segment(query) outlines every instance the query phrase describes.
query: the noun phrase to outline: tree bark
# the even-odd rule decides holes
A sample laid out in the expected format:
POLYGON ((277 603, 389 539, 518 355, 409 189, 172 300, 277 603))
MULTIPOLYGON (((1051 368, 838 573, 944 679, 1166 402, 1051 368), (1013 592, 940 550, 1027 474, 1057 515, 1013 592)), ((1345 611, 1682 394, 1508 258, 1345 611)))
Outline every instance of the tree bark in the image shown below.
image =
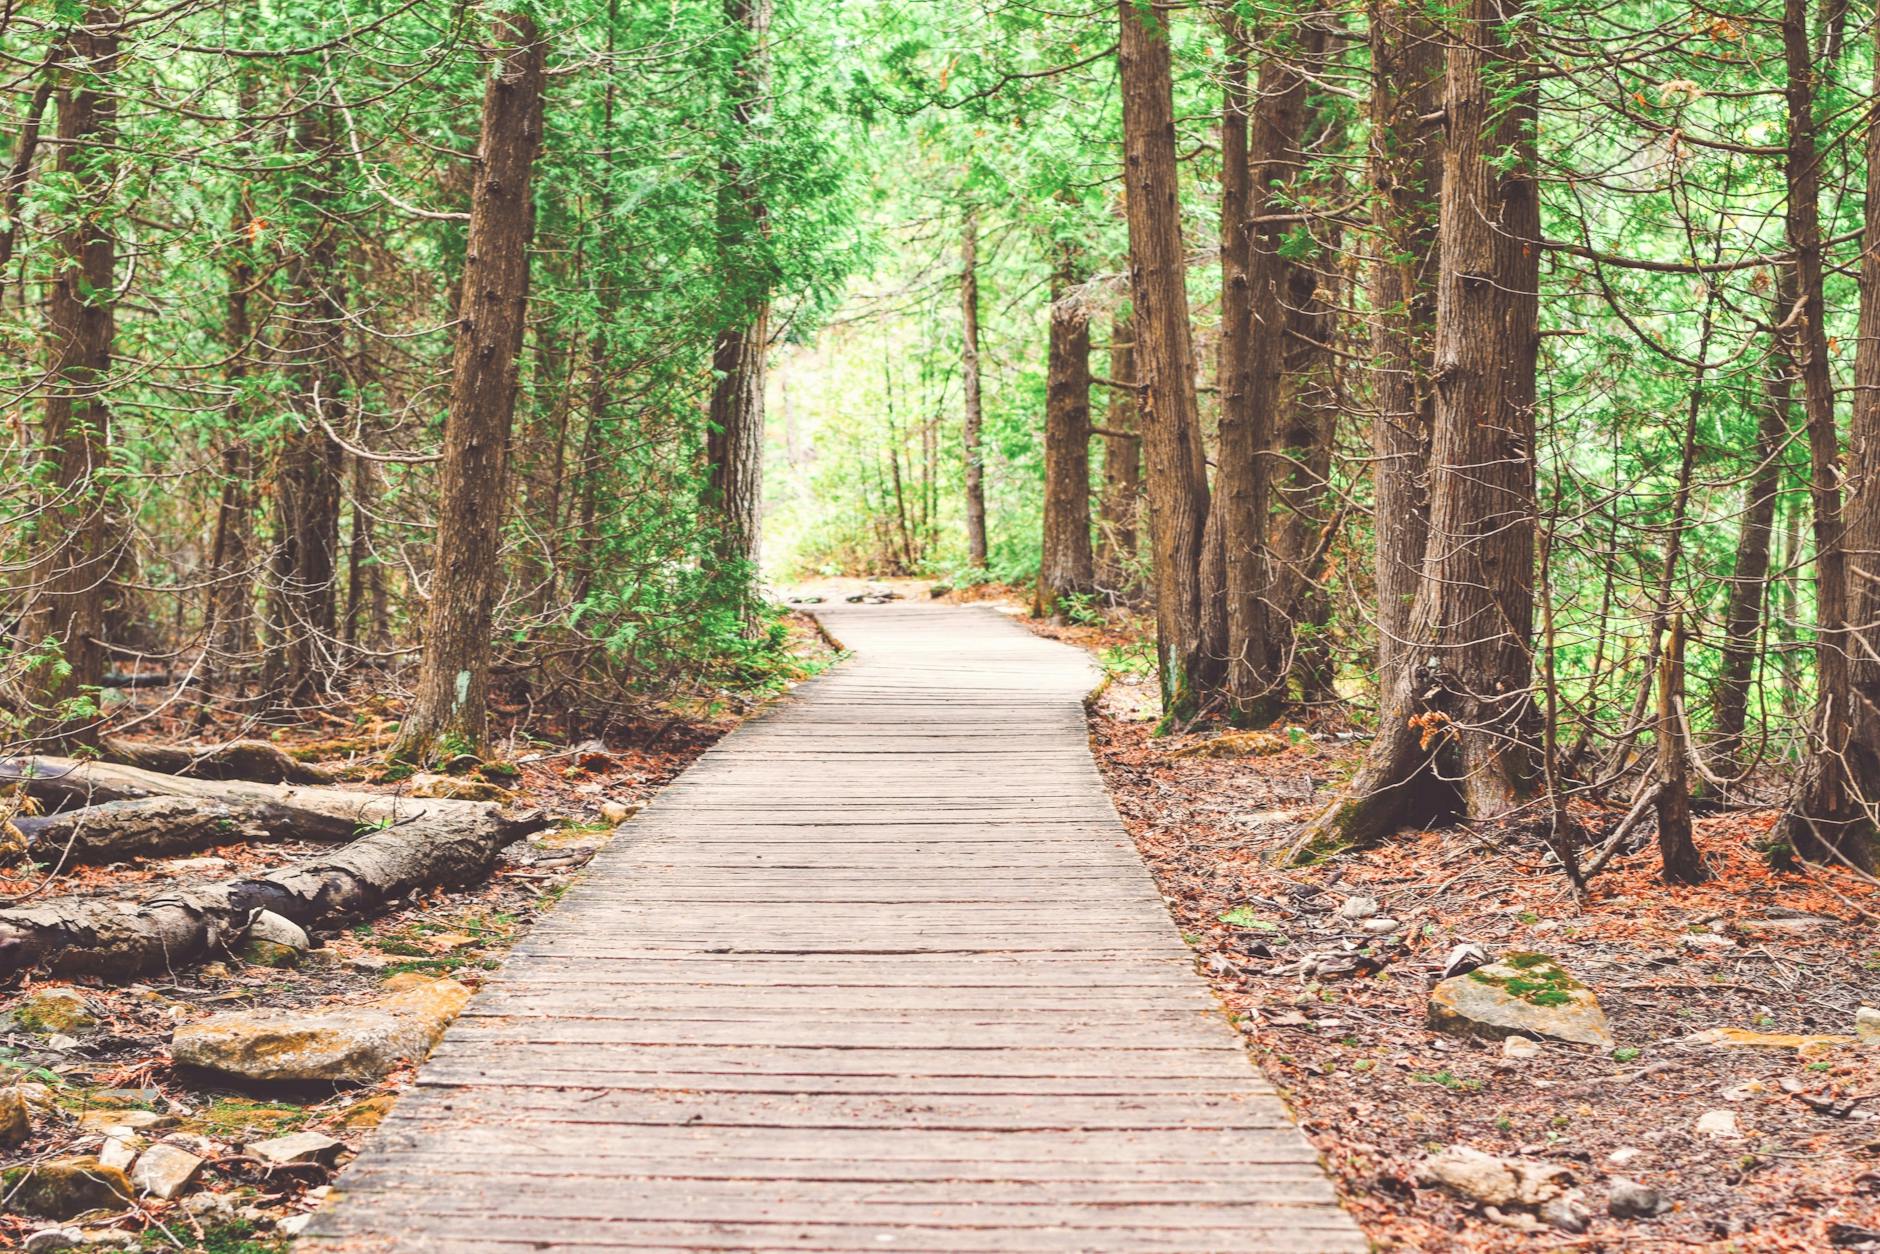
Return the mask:
POLYGON ((1692 884, 1701 882, 1709 876, 1693 840, 1687 761, 1690 750, 1683 733, 1681 704, 1684 690, 1683 623, 1681 614, 1674 614, 1666 625, 1659 662, 1656 776, 1657 835, 1663 880, 1671 883, 1692 884))
POLYGON ((267 609, 263 686, 274 708, 289 712, 318 704, 338 665, 333 644, 337 612, 342 453, 321 424, 339 426, 344 392, 342 278, 337 260, 339 223, 330 211, 336 151, 326 110, 312 106, 296 122, 295 144, 308 167, 301 193, 308 215, 309 240, 289 266, 293 299, 284 338, 299 428, 284 437, 274 467, 275 531, 267 609))
POLYGON ((964 402, 962 430, 968 563, 976 572, 987 569, 988 543, 981 440, 983 421, 980 362, 977 257, 977 211, 969 207, 965 216, 961 245, 962 367, 964 402))
POLYGON ((1429 531, 1428 461, 1435 397, 1428 378, 1435 324, 1434 270, 1439 256, 1435 207, 1440 196, 1443 157, 1434 129, 1421 120, 1439 110, 1442 96, 1441 50, 1435 25, 1412 9, 1382 0, 1370 0, 1370 40, 1373 65, 1369 167, 1377 241, 1372 269, 1372 372, 1375 413, 1372 425, 1374 527, 1379 689, 1388 691, 1404 658, 1411 612, 1419 584, 1429 531))
POLYGON ((1062 242, 1052 288, 1044 444, 1045 466, 1041 562, 1036 610, 1041 615, 1059 614, 1063 598, 1091 594, 1096 586, 1091 532, 1089 443, 1091 432, 1089 395, 1091 386, 1089 317, 1086 308, 1069 294, 1079 281, 1076 248, 1062 242))
POLYGON ((28 648, 56 640, 63 665, 39 664, 31 677, 29 729, 60 743, 85 743, 96 739, 100 711, 81 706, 102 684, 107 661, 103 643, 108 594, 118 562, 117 545, 109 519, 110 377, 115 320, 115 244, 108 207, 115 183, 116 105, 109 82, 117 69, 119 13, 108 7, 92 7, 68 39, 69 53, 58 97, 56 168, 76 193, 64 209, 70 219, 54 243, 54 274, 46 299, 46 335, 49 351, 43 430, 49 497, 36 522, 36 559, 22 642, 28 648))
POLYGON ((1539 212, 1532 145, 1537 99, 1521 37, 1531 16, 1517 0, 1469 0, 1447 25, 1444 112, 1447 137, 1440 204, 1441 260, 1435 345, 1430 542, 1407 634, 1418 664, 1402 666, 1385 695, 1377 738, 1348 793, 1305 829, 1294 852, 1341 842, 1362 842, 1454 809, 1476 820, 1502 816, 1527 799, 1534 787, 1531 669, 1536 502, 1533 451, 1538 342, 1539 212))
POLYGON ((1123 96, 1125 187, 1137 369, 1143 388, 1142 424, 1154 569, 1158 661, 1165 718, 1185 719, 1195 714, 1205 694, 1206 659, 1201 652, 1201 563, 1209 497, 1196 405, 1193 350, 1180 219, 1170 54, 1164 16, 1128 0, 1119 0, 1121 81, 1123 96))
MULTIPOLYGON (((767 211, 754 173, 733 155, 722 163, 718 210, 721 258, 725 261, 725 280, 735 286, 734 324, 719 332, 714 351, 715 382, 710 408, 707 447, 711 494, 720 518, 719 556, 726 562, 754 568, 759 556, 765 412, 765 369, 769 338, 770 290, 767 260, 754 256, 750 244, 766 235, 767 211)), ((766 109, 770 86, 767 45, 773 12, 772 0, 725 0, 726 22, 742 42, 731 86, 731 133, 746 142, 766 109)))
POLYGON ((209 780, 242 780, 267 783, 326 783, 331 777, 328 772, 312 764, 299 761, 266 741, 242 740, 197 747, 153 743, 110 737, 102 741, 102 761, 164 774, 189 776, 209 780))
POLYGON ((1135 333, 1128 313, 1121 309, 1112 317, 1109 359, 1112 378, 1105 418, 1103 484, 1099 503, 1098 584, 1106 592, 1125 595, 1134 591, 1138 517, 1142 488, 1142 450, 1138 424, 1140 402, 1132 340, 1135 333))
POLYGON ((237 807, 176 797, 156 797, 116 801, 45 816, 15 816, 11 823, 26 838, 32 859, 54 867, 84 864, 113 864, 133 858, 172 856, 215 846, 268 838, 266 832, 237 807))
POLYGON ((506 462, 528 298, 530 244, 533 230, 532 171, 542 134, 546 50, 531 17, 509 11, 496 18, 495 41, 502 57, 487 84, 464 271, 441 480, 437 539, 424 653, 416 698, 392 752, 406 759, 426 759, 438 748, 479 750, 484 744, 493 611, 500 573, 502 509, 492 503, 505 501, 506 462))
MULTIPOLYGON (((1849 640, 1842 635, 1849 608, 1845 576, 1839 446, 1823 297, 1823 246, 1819 221, 1820 157, 1816 147, 1814 108, 1816 66, 1810 50, 1808 0, 1785 0, 1782 27, 1786 66, 1788 141, 1785 161, 1787 241, 1794 256, 1796 307, 1785 312, 1785 334, 1800 383, 1810 458, 1810 488, 1816 556, 1816 665, 1817 699, 1810 756, 1799 773, 1784 816, 1775 829, 1776 839, 1806 859, 1829 861, 1845 858, 1866 869, 1871 863, 1866 816, 1859 813, 1845 764, 1852 733, 1849 640)), ((1862 319, 1862 335, 1880 334, 1880 326, 1862 319)))
POLYGON ((1249 220, 1269 203, 1267 180, 1283 176, 1280 153, 1297 149, 1297 134, 1286 137, 1287 118, 1300 112, 1304 84, 1274 56, 1261 73, 1259 103, 1250 152, 1248 101, 1248 35, 1238 14, 1228 13, 1222 21, 1229 54, 1223 73, 1220 245, 1222 286, 1219 373, 1221 399, 1215 483, 1210 503, 1210 543, 1218 543, 1229 718, 1238 723, 1266 722, 1274 716, 1284 686, 1271 675, 1267 595, 1271 579, 1266 537, 1269 480, 1265 451, 1271 407, 1262 405, 1266 356, 1284 348, 1270 330, 1284 313, 1263 285, 1272 281, 1267 257, 1256 258, 1256 235, 1264 242, 1271 232, 1249 220))
POLYGON ((268 872, 194 889, 166 889, 137 902, 77 898, 0 911, 0 979, 40 966, 57 974, 126 979, 207 957, 238 940, 260 910, 272 911, 306 928, 331 925, 369 916, 418 889, 472 884, 487 876, 501 848, 547 824, 539 814, 507 815, 490 803, 408 803, 404 817, 331 853, 268 872))

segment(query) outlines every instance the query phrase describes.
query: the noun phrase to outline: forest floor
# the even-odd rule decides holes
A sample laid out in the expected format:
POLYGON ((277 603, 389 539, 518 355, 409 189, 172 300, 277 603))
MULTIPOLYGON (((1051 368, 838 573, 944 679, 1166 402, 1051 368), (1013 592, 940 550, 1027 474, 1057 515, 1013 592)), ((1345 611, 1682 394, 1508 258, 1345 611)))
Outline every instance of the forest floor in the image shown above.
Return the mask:
MULTIPOLYGON (((339 931, 314 931, 316 947, 290 966, 257 965, 232 952, 156 980, 127 984, 31 977, 0 995, 0 1077, 22 1084, 34 1109, 31 1138, 0 1155, 5 1166, 99 1152, 106 1126, 156 1117, 145 1139, 171 1138, 209 1161, 187 1192, 170 1202, 145 1201, 110 1222, 90 1218, 79 1226, 88 1245, 256 1254, 284 1248, 346 1157, 283 1167, 258 1162, 245 1148, 256 1141, 302 1131, 323 1133, 353 1148, 385 1115, 412 1078, 408 1067, 366 1086, 243 1086, 173 1064, 169 1042, 176 1027, 231 1010, 329 1011, 363 1006, 401 976, 454 980, 474 990, 581 875, 581 868, 614 834, 622 815, 638 809, 740 720, 727 710, 750 711, 759 703, 748 693, 702 693, 603 743, 516 745, 510 786, 517 804, 547 810, 557 825, 506 848, 487 881, 461 890, 438 889, 409 898, 390 911, 339 931), (82 998, 82 1017, 48 1024, 40 1010, 49 1004, 63 1013, 62 993, 82 998)), ((75 869, 42 887, 43 867, 0 868, 0 899, 40 896, 137 897, 159 886, 187 886, 283 865, 322 847, 271 841, 210 848, 194 855, 75 869)), ((355 733, 333 740, 329 729, 289 728, 272 737, 282 749, 340 771, 340 786, 391 793, 404 786, 373 755, 396 727, 365 700, 355 733)), ((835 657, 810 619, 791 616, 794 683, 835 657)), ((0 1249, 21 1249, 30 1234, 62 1226, 18 1214, 0 1198, 0 1249)), ((163 726, 140 727, 140 738, 158 739, 163 726)))
MULTIPOLYGON (((1279 727, 1265 757, 1174 756, 1208 735, 1156 736, 1156 690, 1139 631, 1033 626, 1095 652, 1112 676, 1090 704, 1092 744, 1114 800, 1202 969, 1322 1155, 1345 1201, 1378 1247, 1420 1251, 1609 1250, 1815 1251, 1880 1247, 1880 1042, 1730 1049, 1691 1040, 1706 1029, 1852 1036, 1859 1006, 1880 1006, 1880 890, 1840 871, 1776 874, 1756 850, 1775 813, 1732 812, 1699 819, 1697 838, 1714 878, 1696 888, 1663 885, 1650 839, 1600 874, 1579 901, 1533 837, 1463 826, 1407 834, 1371 849, 1341 851, 1298 870, 1275 866, 1297 829, 1355 768, 1365 746, 1346 726, 1279 727), (1454 947, 1468 941, 1492 955, 1544 951, 1598 995, 1618 1045, 1610 1051, 1558 1043, 1523 1050, 1435 1033, 1427 1023, 1429 995, 1454 947), (1499 1213, 1418 1180, 1431 1153, 1453 1145, 1567 1169, 1586 1211, 1581 1233, 1549 1228, 1516 1207, 1499 1213), (1607 1212, 1615 1180, 1654 1188, 1670 1208, 1653 1218, 1617 1219, 1607 1212), (1375 936, 1338 912, 1353 897, 1369 898, 1398 928, 1375 936)), ((1579 819, 1597 837, 1620 817, 1590 809, 1579 819)))

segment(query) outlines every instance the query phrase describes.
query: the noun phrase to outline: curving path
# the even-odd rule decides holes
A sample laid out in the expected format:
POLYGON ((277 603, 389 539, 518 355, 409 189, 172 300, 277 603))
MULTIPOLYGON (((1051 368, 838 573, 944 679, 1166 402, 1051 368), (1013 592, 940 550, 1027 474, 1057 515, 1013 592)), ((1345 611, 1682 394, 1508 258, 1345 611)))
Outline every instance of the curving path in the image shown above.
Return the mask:
POLYGON ((316 1249, 489 1251, 535 1249, 982 1251, 1364 1251, 1307 1144, 1217 1008, 1107 800, 1087 745, 1081 701, 1094 676, 1080 651, 1036 638, 990 610, 899 605, 833 608, 824 619, 856 656, 716 746, 615 839, 456 1024, 308 1230, 316 1249))

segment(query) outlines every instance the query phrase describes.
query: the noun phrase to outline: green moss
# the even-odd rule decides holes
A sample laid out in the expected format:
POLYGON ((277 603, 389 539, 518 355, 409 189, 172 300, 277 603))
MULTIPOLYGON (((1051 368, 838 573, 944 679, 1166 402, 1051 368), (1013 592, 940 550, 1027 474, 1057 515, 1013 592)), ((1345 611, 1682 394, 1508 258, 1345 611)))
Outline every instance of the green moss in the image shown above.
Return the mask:
MULTIPOLYGON (((283 1236, 261 1234, 251 1222, 236 1220, 223 1224, 203 1226, 201 1241, 191 1244, 190 1249, 205 1254, 280 1254, 289 1248, 289 1240, 283 1236)), ((141 1235, 139 1249, 171 1251, 175 1248, 163 1230, 154 1227, 141 1235)))
POLYGON ((1574 979, 1550 956, 1530 952, 1507 955, 1495 965, 1514 969, 1521 974, 1510 976, 1494 974, 1491 968, 1482 968, 1470 973, 1470 978, 1480 983, 1498 987, 1510 995, 1537 1006, 1554 1007, 1570 1004, 1575 1000, 1574 993, 1584 987, 1574 979))
POLYGON ((191 1128, 224 1139, 240 1139, 257 1130, 280 1136, 298 1130, 311 1118, 309 1112, 302 1107, 290 1103, 230 1097, 217 1100, 189 1121, 191 1128))

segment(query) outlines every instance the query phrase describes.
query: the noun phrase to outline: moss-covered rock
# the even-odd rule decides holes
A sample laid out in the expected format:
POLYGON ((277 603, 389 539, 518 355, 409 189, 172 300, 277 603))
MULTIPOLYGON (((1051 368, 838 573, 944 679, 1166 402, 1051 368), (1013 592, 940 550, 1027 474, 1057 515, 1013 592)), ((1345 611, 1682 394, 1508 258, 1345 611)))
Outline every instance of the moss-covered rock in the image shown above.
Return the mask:
POLYGON ((388 995, 363 1005, 310 1012, 255 1011, 226 1014, 175 1031, 172 1054, 178 1064, 206 1069, 247 1081, 270 1083, 364 1083, 378 1080, 398 1067, 422 1061, 470 996, 469 990, 454 980, 416 977, 388 982, 388 995))
POLYGON ((96 1157, 73 1157, 10 1168, 1 1175, 10 1210, 56 1220, 70 1219, 95 1210, 121 1210, 130 1205, 133 1195, 130 1181, 121 1169, 104 1166, 96 1157))
POLYGON ((45 988, 25 995, 12 1011, 14 1021, 24 1030, 47 1035, 58 1034, 77 1036, 93 1030, 98 1022, 90 1003, 78 993, 66 988, 45 988))
POLYGON ((1472 971, 1441 981, 1431 993, 1428 1015, 1432 1027, 1451 1034, 1499 1039, 1514 1036, 1611 1048, 1614 1042, 1605 1016, 1593 992, 1570 975, 1558 961, 1544 954, 1514 953, 1472 971))

